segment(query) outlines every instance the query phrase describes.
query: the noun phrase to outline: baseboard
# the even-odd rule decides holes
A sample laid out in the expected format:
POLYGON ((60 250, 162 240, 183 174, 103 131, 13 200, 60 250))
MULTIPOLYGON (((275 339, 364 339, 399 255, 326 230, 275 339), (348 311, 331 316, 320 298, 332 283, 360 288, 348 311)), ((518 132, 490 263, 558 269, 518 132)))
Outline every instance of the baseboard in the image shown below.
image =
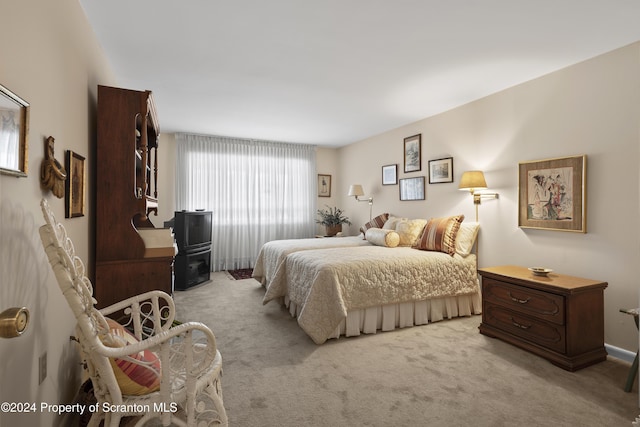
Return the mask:
POLYGON ((629 364, 633 363, 636 354, 628 350, 613 346, 605 343, 605 349, 609 356, 622 360, 629 363, 629 364))

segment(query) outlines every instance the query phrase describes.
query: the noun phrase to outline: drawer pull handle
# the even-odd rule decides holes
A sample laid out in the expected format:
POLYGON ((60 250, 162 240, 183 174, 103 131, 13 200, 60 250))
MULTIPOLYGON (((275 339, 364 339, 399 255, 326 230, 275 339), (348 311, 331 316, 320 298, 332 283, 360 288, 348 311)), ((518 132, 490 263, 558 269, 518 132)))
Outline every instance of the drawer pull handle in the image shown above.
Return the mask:
POLYGON ((511 317, 512 324, 517 327, 521 329, 526 329, 524 330, 531 328, 532 325, 526 325, 520 324, 517 322, 512 318, 511 317))
POLYGON ((510 291, 508 294, 512 301, 522 304, 525 304, 529 302, 530 301, 530 297, 527 297, 525 300, 514 297, 510 291))

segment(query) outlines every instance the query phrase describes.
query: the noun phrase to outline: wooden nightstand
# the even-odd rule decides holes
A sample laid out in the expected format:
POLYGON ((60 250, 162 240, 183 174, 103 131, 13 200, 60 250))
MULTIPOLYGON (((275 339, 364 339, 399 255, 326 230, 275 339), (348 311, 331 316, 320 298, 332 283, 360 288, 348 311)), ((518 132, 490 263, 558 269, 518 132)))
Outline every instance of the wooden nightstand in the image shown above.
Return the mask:
POLYGON ((581 278, 552 273, 545 277, 535 276, 526 267, 510 266, 501 266, 479 269, 479 273, 482 277, 482 289, 483 307, 482 322, 479 329, 482 334, 500 339, 538 355, 567 370, 574 371, 605 360, 607 355, 604 346, 604 309, 603 292, 608 283, 581 278))

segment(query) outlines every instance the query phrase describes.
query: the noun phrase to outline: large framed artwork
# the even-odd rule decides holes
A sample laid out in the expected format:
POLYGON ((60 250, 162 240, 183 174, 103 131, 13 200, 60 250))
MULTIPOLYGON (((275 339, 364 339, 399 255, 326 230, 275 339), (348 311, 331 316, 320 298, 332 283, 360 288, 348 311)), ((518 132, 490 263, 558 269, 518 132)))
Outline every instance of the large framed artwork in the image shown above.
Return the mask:
POLYGON ((22 177, 26 177, 28 170, 28 146, 29 112, 29 104, 5 87, 0 84, 0 173, 22 177))
POLYGON ((424 175, 419 177, 409 178, 400 179, 399 191, 400 193, 400 200, 402 201, 425 200, 425 179, 424 175))
POLYGON ((429 170, 429 184, 442 183, 449 183, 453 182, 453 160, 452 156, 447 158, 438 159, 436 160, 432 160, 428 162, 429 170))
POLYGON ((85 158, 70 150, 67 150, 65 159, 67 174, 66 189, 66 201, 65 218, 81 217, 85 215, 85 186, 86 182, 85 165, 85 158))
POLYGON ((421 133, 413 136, 405 138, 404 141, 404 173, 412 172, 421 171, 421 133))
POLYGON ((586 233, 586 155, 524 162, 519 162, 519 211, 518 225, 522 228, 529 228, 576 232, 586 233))
POLYGON ((331 175, 323 174, 318 174, 318 197, 331 197, 331 175))

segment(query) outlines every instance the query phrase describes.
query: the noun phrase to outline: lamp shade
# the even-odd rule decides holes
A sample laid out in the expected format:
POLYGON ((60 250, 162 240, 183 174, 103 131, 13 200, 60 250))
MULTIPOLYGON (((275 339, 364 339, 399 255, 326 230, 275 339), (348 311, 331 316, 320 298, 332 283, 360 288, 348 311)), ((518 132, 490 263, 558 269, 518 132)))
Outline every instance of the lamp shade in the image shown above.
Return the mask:
POLYGON ((356 196, 356 197, 365 195, 364 194, 364 193, 362 185, 357 184, 355 185, 351 185, 349 189, 348 196, 356 196))
POLYGON ((482 171, 465 171, 460 179, 459 190, 467 190, 471 192, 481 189, 486 189, 487 187, 486 181, 484 175, 482 171))

